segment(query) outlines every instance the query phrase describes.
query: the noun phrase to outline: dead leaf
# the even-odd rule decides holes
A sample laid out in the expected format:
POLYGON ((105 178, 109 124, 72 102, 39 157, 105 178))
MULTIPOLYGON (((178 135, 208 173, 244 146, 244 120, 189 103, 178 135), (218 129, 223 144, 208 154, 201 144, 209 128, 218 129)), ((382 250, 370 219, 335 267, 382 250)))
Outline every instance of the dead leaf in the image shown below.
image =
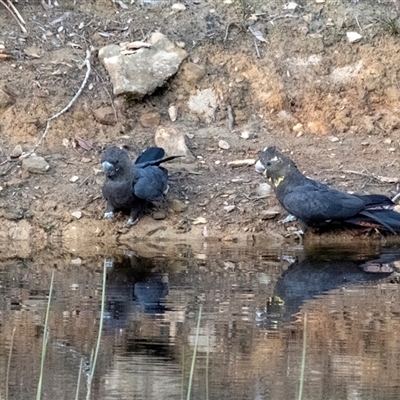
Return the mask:
POLYGON ((83 139, 78 136, 75 136, 75 140, 80 147, 87 151, 90 151, 93 147, 93 141, 89 140, 87 140, 83 139))
POLYGON ((41 58, 43 54, 43 50, 37 46, 33 45, 34 46, 30 46, 24 49, 24 53, 29 56, 35 58, 41 58))
POLYGON ((256 23, 248 28, 251 33, 260 41, 262 42, 266 42, 266 40, 263 35, 262 30, 264 30, 264 28, 263 24, 259 23, 256 23))
POLYGON ((384 183, 399 183, 400 181, 400 179, 398 178, 391 177, 379 176, 379 174, 376 178, 380 181, 384 183))

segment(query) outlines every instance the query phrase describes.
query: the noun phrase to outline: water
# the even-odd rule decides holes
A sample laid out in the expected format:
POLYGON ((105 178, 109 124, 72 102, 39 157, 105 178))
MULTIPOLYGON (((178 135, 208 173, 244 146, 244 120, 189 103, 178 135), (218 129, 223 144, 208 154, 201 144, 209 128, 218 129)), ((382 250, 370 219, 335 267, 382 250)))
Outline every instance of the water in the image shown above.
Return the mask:
POLYGON ((72 261, 77 256, 40 254, 34 259, 0 260, 0 398, 19 399, 35 398, 40 368, 41 348, 51 273, 55 269, 55 281, 49 321, 50 334, 44 368, 42 399, 75 399, 80 363, 83 362, 82 383, 79 392, 81 400, 86 398, 86 381, 92 351, 95 347, 99 327, 103 263, 108 264, 104 322, 98 362, 92 388, 92 399, 187 399, 195 344, 198 340, 190 395, 190 399, 397 399, 400 381, 400 287, 388 272, 400 259, 400 249, 394 248, 381 250, 369 247, 357 252, 350 248, 322 248, 303 250, 299 248, 263 249, 214 247, 196 255, 189 246, 178 245, 167 253, 175 255, 166 258, 159 254, 150 258, 139 257, 132 252, 82 258, 82 265, 76 266, 72 261), (199 328, 197 329, 200 306, 202 311, 199 328), (379 258, 383 263, 372 263, 379 258))

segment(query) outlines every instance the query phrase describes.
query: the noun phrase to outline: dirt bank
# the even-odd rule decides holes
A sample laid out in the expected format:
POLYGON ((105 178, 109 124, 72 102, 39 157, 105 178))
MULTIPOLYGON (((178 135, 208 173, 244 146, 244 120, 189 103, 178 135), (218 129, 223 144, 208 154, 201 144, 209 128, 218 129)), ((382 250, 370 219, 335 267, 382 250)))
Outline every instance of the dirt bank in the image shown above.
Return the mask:
POLYGON ((63 2, 47 11, 40 5, 19 3, 17 8, 26 21, 27 33, 22 33, 12 16, 2 8, 0 19, 0 40, 10 58, 0 59, 0 214, 2 240, 22 240, 43 248, 55 240, 85 244, 91 241, 113 245, 161 240, 204 241, 204 233, 211 239, 245 243, 260 240, 277 243, 283 241, 293 227, 276 226, 277 218, 268 221, 261 211, 279 206, 274 196, 258 200, 256 192, 262 180, 251 166, 236 168, 228 167, 229 161, 256 157, 258 151, 267 145, 274 144, 290 152, 302 171, 317 179, 349 191, 382 193, 393 197, 399 190, 398 185, 375 177, 400 178, 399 150, 400 142, 399 96, 400 50, 396 1, 341 1, 318 4, 312 1, 301 1, 295 10, 285 10, 281 1, 184 2, 185 10, 174 13, 171 2, 130 4, 127 9, 106 0, 93 2, 63 2), (184 133, 195 161, 174 163, 169 167, 171 175, 170 199, 178 199, 188 207, 179 213, 168 208, 165 220, 155 220, 149 214, 130 230, 124 228, 124 216, 112 222, 102 220, 105 205, 101 195, 102 178, 98 155, 109 145, 127 145, 133 156, 154 142, 154 133, 158 126, 171 127, 184 133), (106 44, 145 39, 157 28, 174 42, 183 42, 190 56, 179 72, 167 85, 141 101, 113 97, 108 75, 97 59, 97 50, 106 44), (46 119, 60 111, 76 93, 85 75, 82 65, 86 49, 91 49, 92 72, 87 86, 69 111, 53 121, 46 138, 36 151, 51 165, 45 174, 29 173, 21 167, 21 160, 9 158, 18 144, 26 152, 33 148, 44 132, 46 119), (190 96, 209 87, 216 93, 218 105, 211 120, 207 121, 192 112, 188 104, 190 96), (95 120, 94 111, 104 106, 113 106, 117 118, 115 125, 105 125, 95 120), (159 113, 160 121, 144 128, 140 117, 151 112, 159 113), (186 71, 189 63, 205 68, 205 75, 196 79, 186 71), (235 116, 233 130, 228 129, 227 107, 232 106, 235 116), (171 122, 167 112, 172 103, 178 108, 177 122, 171 122), (363 36, 357 43, 350 43, 346 33, 356 31, 363 36), (258 29, 265 41, 257 40, 248 27, 258 29), (229 149, 222 150, 218 144, 221 139, 229 143, 229 149), (77 211, 83 214, 79 220, 71 214, 77 211), (197 225, 200 216, 204 223, 197 225))

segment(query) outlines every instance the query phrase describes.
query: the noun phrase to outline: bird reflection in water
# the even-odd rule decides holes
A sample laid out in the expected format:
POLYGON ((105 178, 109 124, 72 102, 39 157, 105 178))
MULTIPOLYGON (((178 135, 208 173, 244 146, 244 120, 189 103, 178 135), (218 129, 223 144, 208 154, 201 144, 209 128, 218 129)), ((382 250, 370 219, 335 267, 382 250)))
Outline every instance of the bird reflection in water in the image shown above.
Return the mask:
POLYGON ((307 254, 304 259, 293 262, 276 283, 273 296, 267 299, 265 307, 257 313, 257 322, 259 326, 268 329, 275 329, 282 323, 287 323, 295 319, 295 314, 299 312, 303 304, 309 300, 335 289, 356 285, 364 285, 390 277, 391 280, 398 280, 398 271, 400 271, 400 250, 395 250, 380 254, 372 254, 368 255, 357 253, 342 252, 337 249, 320 249, 307 254))
POLYGON ((119 255, 114 257, 111 263, 113 268, 109 268, 107 275, 106 304, 105 321, 108 326, 115 328, 122 328, 128 316, 137 313, 143 313, 155 318, 165 312, 166 308, 164 302, 165 298, 168 294, 168 275, 162 271, 165 264, 165 260, 159 259, 150 259, 131 255, 119 255))

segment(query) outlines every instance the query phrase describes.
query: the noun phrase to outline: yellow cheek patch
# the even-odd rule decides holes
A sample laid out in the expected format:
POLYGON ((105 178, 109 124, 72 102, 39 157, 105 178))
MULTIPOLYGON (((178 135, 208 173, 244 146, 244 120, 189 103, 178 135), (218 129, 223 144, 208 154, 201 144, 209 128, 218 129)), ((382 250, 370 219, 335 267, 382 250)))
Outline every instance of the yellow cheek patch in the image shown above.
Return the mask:
POLYGON ((273 186, 277 187, 283 182, 285 178, 284 176, 281 176, 275 179, 271 178, 268 178, 268 179, 271 183, 273 186))

